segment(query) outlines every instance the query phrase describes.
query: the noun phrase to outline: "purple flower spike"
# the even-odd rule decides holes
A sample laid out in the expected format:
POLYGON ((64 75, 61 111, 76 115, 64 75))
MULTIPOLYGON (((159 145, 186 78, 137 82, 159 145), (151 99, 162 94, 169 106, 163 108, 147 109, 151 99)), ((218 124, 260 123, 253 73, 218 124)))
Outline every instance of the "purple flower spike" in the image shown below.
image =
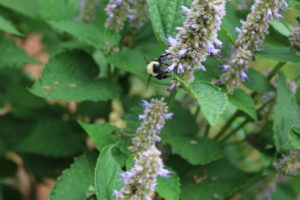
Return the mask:
POLYGON ((299 25, 297 26, 293 29, 293 30, 292 34, 289 36, 289 40, 292 48, 294 51, 299 51, 300 53, 300 25, 299 25))
POLYGON ((285 155, 278 161, 273 162, 273 165, 276 170, 280 173, 287 175, 291 175, 296 176, 298 173, 299 168, 300 170, 300 150, 296 149, 297 150, 293 150, 288 154, 290 155, 285 155))
POLYGON ((159 99, 153 99, 149 102, 145 101, 144 100, 142 104, 144 109, 144 113, 141 115, 139 115, 139 119, 142 120, 141 126, 137 129, 136 134, 136 135, 133 139, 133 144, 134 146, 133 151, 138 152, 143 151, 154 145, 157 141, 157 135, 155 134, 159 134, 161 129, 164 125, 165 124, 165 120, 168 120, 173 114, 168 113, 168 108, 166 104, 163 99, 157 100, 159 99))
MULTIPOLYGON (((175 28, 178 32, 175 39, 171 37, 168 37, 168 41, 169 47, 166 51, 172 67, 167 68, 178 74, 182 74, 186 81, 189 82, 193 80, 193 73, 195 69, 199 69, 205 70, 205 68, 199 64, 203 63, 210 54, 218 54, 219 52, 218 48, 222 47, 222 42, 217 39, 217 34, 221 27, 221 21, 225 13, 225 0, 193 0, 192 4, 190 8, 183 6, 182 9, 186 15, 186 19, 182 27, 175 28)), ((167 90, 174 90, 175 86, 171 86, 167 90)), ((177 87, 180 83, 173 81, 177 87)))
MULTIPOLYGON (((79 4, 80 6, 80 15, 74 20, 83 21, 87 23, 92 23, 95 17, 99 3, 99 0, 81 0, 79 4)), ((112 9, 111 7, 110 9, 112 9)))
POLYGON ((238 37, 234 44, 234 49, 231 57, 226 65, 225 71, 219 80, 224 83, 229 87, 229 91, 232 92, 235 88, 240 86, 241 82, 242 82, 248 79, 247 75, 248 65, 251 59, 254 52, 258 51, 259 47, 264 41, 265 38, 268 33, 269 23, 267 23, 275 17, 280 15, 278 10, 285 5, 285 0, 255 0, 255 2, 251 8, 251 13, 247 17, 246 21, 242 22, 242 28, 236 28, 236 32, 238 32, 238 37))
POLYGON ((105 9, 106 13, 107 13, 108 17, 105 24, 106 28, 113 30, 117 32, 121 31, 123 28, 127 20, 129 21, 131 26, 135 28, 141 28, 148 19, 147 10, 147 1, 145 0, 134 0, 136 1, 128 0, 110 0, 105 9))
POLYGON ((151 200, 153 195, 155 191, 155 187, 157 184, 157 177, 160 176, 166 178, 171 173, 169 170, 163 169, 164 165, 160 157, 161 153, 154 145, 147 150, 140 153, 137 157, 134 162, 134 167, 130 171, 131 176, 125 176, 124 181, 123 179, 124 184, 123 188, 118 192, 114 191, 114 195, 117 200, 128 200, 132 199, 151 200))

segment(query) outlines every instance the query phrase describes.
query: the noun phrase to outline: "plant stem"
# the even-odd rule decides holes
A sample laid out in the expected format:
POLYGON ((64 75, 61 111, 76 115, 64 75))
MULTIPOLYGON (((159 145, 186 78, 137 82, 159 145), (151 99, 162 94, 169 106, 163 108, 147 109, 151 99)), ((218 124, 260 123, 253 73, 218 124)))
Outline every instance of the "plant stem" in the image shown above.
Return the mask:
POLYGON ((268 81, 272 79, 275 74, 287 63, 285 62, 279 62, 272 70, 267 76, 268 77, 266 77, 268 81))
MULTIPOLYGON (((273 69, 271 70, 273 71, 270 71, 266 78, 269 82, 276 74, 286 63, 287 62, 280 62, 278 63, 277 63, 273 69)), ((251 96, 253 99, 258 98, 256 97, 260 94, 257 92, 253 92, 251 95, 251 96)))
POLYGON ((200 111, 200 106, 197 106, 197 108, 194 114, 195 119, 198 115, 200 111))
POLYGON ((238 126, 227 134, 224 138, 220 140, 220 142, 224 142, 237 132, 238 130, 242 128, 250 121, 248 117, 247 119, 246 119, 238 126))
MULTIPOLYGON (((237 132, 238 130, 244 127, 247 123, 251 121, 251 119, 250 118, 246 118, 241 124, 227 134, 224 138, 220 140, 220 142, 224 142, 237 132)), ((258 109, 258 113, 260 113, 263 109, 264 108, 273 100, 271 99, 267 101, 258 109)))
MULTIPOLYGON (((240 116, 241 112, 242 111, 236 111, 233 115, 226 123, 223 127, 218 133, 215 137, 215 139, 219 139, 227 130, 232 124, 236 118, 240 116)), ((267 76, 267 80, 271 80, 276 73, 287 63, 285 62, 279 62, 272 70, 267 76)), ((252 98, 256 98, 256 96, 260 93, 254 92, 251 95, 252 98)), ((251 120, 246 121, 248 122, 251 120)))
POLYGON ((235 120, 241 113, 240 111, 236 111, 230 118, 217 134, 215 137, 216 140, 220 138, 227 130, 232 124, 235 120))
POLYGON ((207 121, 207 123, 205 128, 204 137, 208 137, 210 129, 210 125, 207 121))

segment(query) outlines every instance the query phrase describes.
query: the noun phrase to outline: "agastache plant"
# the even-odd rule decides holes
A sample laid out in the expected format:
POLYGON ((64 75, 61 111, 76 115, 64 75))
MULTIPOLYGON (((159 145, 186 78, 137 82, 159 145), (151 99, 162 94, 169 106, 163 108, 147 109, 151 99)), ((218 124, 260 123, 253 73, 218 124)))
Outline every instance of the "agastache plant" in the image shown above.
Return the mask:
POLYGON ((106 27, 117 32, 121 31, 123 28, 128 18, 129 21, 131 26, 135 28, 141 28, 148 19, 147 6, 147 1, 145 0, 110 0, 105 10, 108 16, 107 20, 106 21, 106 27))
POLYGON ((289 39, 292 49, 295 51, 300 51, 300 25, 299 25, 295 27, 294 28, 292 33, 289 37, 289 39))
POLYGON ((137 129, 136 134, 136 135, 133 139, 133 151, 138 152, 144 151, 155 144, 155 143, 160 141, 160 137, 158 135, 166 122, 164 121, 170 119, 173 115, 173 113, 166 113, 168 112, 168 108, 166 104, 163 100, 164 99, 157 100, 159 99, 152 99, 150 103, 146 101, 143 101, 142 105, 144 109, 144 111, 143 115, 139 115, 139 119, 142 120, 141 126, 137 129))
POLYGON ((238 33, 238 37, 234 44, 234 49, 232 55, 229 60, 227 64, 222 66, 225 73, 221 77, 221 82, 222 82, 228 85, 230 91, 237 87, 244 81, 248 78, 247 75, 247 71, 249 62, 252 57, 254 52, 258 50, 259 46, 263 43, 265 38, 268 33, 269 26, 268 22, 274 18, 281 18, 279 11, 280 7, 286 6, 285 0, 256 0, 251 9, 251 13, 247 17, 245 22, 242 21, 242 29, 236 28, 236 30, 238 33))
MULTIPOLYGON (((193 79, 193 71, 196 69, 206 70, 202 64, 206 59, 207 56, 211 54, 217 54, 222 44, 222 42, 217 39, 217 33, 220 29, 221 21, 225 13, 225 0, 194 0, 190 9, 182 5, 182 11, 187 15, 183 27, 178 27, 177 29, 178 33, 175 38, 169 36, 168 39, 169 49, 165 50, 168 53, 171 64, 166 70, 170 72, 173 71, 178 74, 182 74, 186 76, 185 79, 189 81, 193 79)), ((169 90, 171 90, 179 84, 173 81, 173 82, 169 90)))
POLYGON ((86 22, 87 23, 92 23, 95 17, 97 10, 97 8, 99 4, 99 0, 81 0, 80 3, 80 14, 77 20, 86 22))
POLYGON ((157 176, 166 177, 172 172, 163 168, 164 166, 161 158, 160 157, 161 153, 155 146, 156 142, 160 141, 160 137, 158 135, 165 124, 165 120, 170 119, 173 114, 168 112, 167 114, 168 108, 162 97, 160 100, 156 99, 152 99, 150 103, 145 101, 143 101, 142 105, 144 109, 143 115, 140 115, 139 118, 142 122, 140 126, 136 131, 136 135, 133 139, 133 145, 130 149, 137 154, 136 155, 133 168, 129 171, 125 172, 121 174, 121 181, 124 182, 124 187, 119 191, 115 191, 114 194, 117 200, 131 200, 136 199, 151 200, 154 193, 157 182, 157 176))
POLYGON ((157 177, 160 176, 166 178, 171 172, 163 168, 164 166, 161 158, 160 157, 161 153, 155 146, 151 146, 148 150, 141 152, 134 162, 134 167, 129 171, 121 174, 121 181, 123 181, 125 185, 119 192, 115 190, 114 195, 117 200, 132 200, 136 199, 151 200, 153 195, 155 191, 155 187, 157 184, 157 177))
POLYGON ((182 5, 183 12, 186 13, 187 17, 182 27, 178 27, 177 30, 179 31, 175 38, 168 36, 168 42, 170 46, 167 52, 172 63, 172 64, 167 70, 171 71, 175 70, 176 73, 181 74, 185 72, 192 71, 197 68, 200 69, 205 70, 204 66, 201 63, 205 61, 207 56, 210 54, 216 54, 220 51, 215 47, 219 47, 223 44, 217 38, 217 32, 220 30, 221 20, 225 13, 225 1, 221 0, 195 0, 192 4, 190 9, 182 5))
POLYGON ((106 20, 105 26, 109 29, 113 30, 117 32, 121 31, 123 28, 128 17, 130 11, 130 7, 129 5, 131 0, 110 0, 105 10, 108 16, 108 17, 106 20))
POLYGON ((285 155, 278 161, 273 163, 274 168, 280 173, 287 175, 297 175, 300 168, 300 150, 293 150, 288 154, 290 155, 285 155))
POLYGON ((131 8, 129 14, 129 20, 131 25, 136 28, 140 28, 144 26, 145 22, 148 20, 148 16, 147 9, 148 8, 147 1, 145 0, 134 0, 131 5, 131 8))

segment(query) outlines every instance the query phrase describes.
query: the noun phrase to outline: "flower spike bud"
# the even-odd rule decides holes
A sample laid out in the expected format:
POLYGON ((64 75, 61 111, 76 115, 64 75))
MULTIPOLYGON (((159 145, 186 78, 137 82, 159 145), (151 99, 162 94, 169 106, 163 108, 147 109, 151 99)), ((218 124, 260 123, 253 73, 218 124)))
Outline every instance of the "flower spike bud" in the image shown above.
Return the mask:
POLYGON ((164 125, 166 120, 170 119, 173 115, 173 113, 168 113, 168 108, 163 98, 159 100, 157 99, 152 99, 149 103, 145 101, 143 101, 142 105, 144 109, 144 111, 143 115, 140 115, 139 118, 142 122, 140 126, 136 131, 136 135, 133 139, 133 148, 132 150, 136 152, 140 152, 146 150, 151 146, 156 145, 154 144, 160 140, 161 139, 157 136, 164 125))
POLYGON ((110 0, 105 10, 108 17, 105 24, 106 28, 113 30, 117 32, 121 31, 123 28, 128 17, 130 11, 129 0, 110 0))
POLYGON ((114 191, 114 195, 117 200, 130 200, 132 199, 151 200, 155 190, 155 186, 157 185, 157 177, 159 176, 165 178, 172 172, 163 168, 164 166, 162 161, 160 157, 161 153, 154 145, 147 150, 142 152, 135 161, 133 168, 129 172, 125 172, 121 174, 121 180, 124 184, 123 188, 119 191, 114 191))
POLYGON ((80 3, 80 13, 78 18, 76 18, 76 20, 83 21, 87 23, 92 23, 95 17, 97 10, 98 5, 99 7, 99 0, 81 0, 80 3))
POLYGON ((136 28, 140 28, 144 26, 145 22, 149 21, 148 20, 147 5, 147 0, 133 0, 130 6, 131 8, 129 14, 129 18, 132 26, 136 28))
POLYGON ((300 51, 300 25, 299 25, 295 27, 294 28, 292 33, 289 37, 289 39, 292 49, 295 51, 300 51))
POLYGON ((293 150, 288 154, 290 155, 285 155, 278 161, 273 163, 274 168, 279 172, 286 175, 297 175, 300 168, 300 150, 293 150))
POLYGON ((106 21, 106 27, 112 30, 114 30, 118 32, 122 30, 124 26, 127 19, 129 20, 131 26, 135 27, 136 28, 141 28, 148 19, 147 6, 147 1, 145 0, 110 0, 105 10, 108 16, 107 20, 106 21))

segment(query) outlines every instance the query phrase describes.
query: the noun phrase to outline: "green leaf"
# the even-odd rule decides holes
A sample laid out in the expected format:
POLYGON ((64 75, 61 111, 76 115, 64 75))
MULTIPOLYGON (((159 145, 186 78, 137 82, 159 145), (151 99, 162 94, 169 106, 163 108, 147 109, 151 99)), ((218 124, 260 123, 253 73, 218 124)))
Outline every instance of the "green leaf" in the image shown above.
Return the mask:
POLYGON ((43 99, 37 97, 30 93, 27 89, 32 83, 32 82, 20 69, 16 68, 5 68, 0 70, 0 95, 3 99, 4 104, 8 101, 11 108, 10 113, 16 117, 25 119, 29 117, 36 118, 36 111, 47 105, 43 99))
POLYGON ((105 79, 94 79, 98 71, 97 65, 88 54, 78 51, 70 51, 57 55, 50 60, 43 71, 42 75, 35 83, 30 90, 35 95, 45 98, 50 98, 58 100, 73 101, 81 101, 85 100, 98 101, 104 101, 115 98, 120 94, 120 88, 113 80, 105 79))
POLYGON ((58 179, 51 192, 47 200, 83 200, 90 196, 90 193, 93 193, 94 187, 94 175, 96 155, 92 153, 88 153, 80 156, 75 159, 72 165, 68 169, 64 170, 62 174, 58 179))
POLYGON ((79 15, 79 9, 80 3, 76 0, 60 1, 46 0, 35 0, 38 5, 39 3, 39 18, 41 18, 45 20, 75 20, 79 15))
POLYGON ((196 135, 199 131, 199 127, 195 120, 194 116, 192 115, 188 109, 183 108, 183 106, 178 102, 174 102, 174 103, 171 108, 170 112, 174 112, 174 116, 169 120, 167 120, 161 134, 162 138, 166 138, 174 136, 187 136, 192 137, 196 135))
POLYGON ((0 200, 4 200, 3 194, 3 190, 1 184, 0 186, 0 200))
POLYGON ((248 80, 247 80, 244 82, 243 83, 245 86, 253 91, 260 92, 267 92, 271 90, 272 88, 272 87, 268 81, 265 76, 264 76, 259 72, 252 68, 249 68, 248 73, 248 80))
POLYGON ((96 26, 82 22, 78 21, 49 21, 49 24, 56 29, 60 31, 66 32, 78 39, 80 41, 96 48, 100 48, 102 47, 103 39, 101 32, 96 26))
POLYGON ((123 183, 119 182, 120 174, 122 172, 120 167, 114 158, 112 152, 113 146, 108 146, 102 151, 97 161, 95 175, 95 182, 96 192, 98 199, 112 200, 116 198, 113 195, 113 191, 121 188, 122 184, 123 183))
POLYGON ((225 93, 221 91, 221 89, 208 82, 200 81, 192 81, 188 86, 189 89, 192 94, 196 100, 197 100, 201 107, 201 109, 204 115, 208 121, 211 126, 215 125, 219 117, 224 111, 227 105, 228 101, 227 97, 225 93))
POLYGON ((229 100, 231 104, 232 104, 239 109, 245 112, 246 113, 255 120, 257 119, 256 111, 255 106, 255 104, 253 100, 250 95, 245 92, 244 91, 240 89, 236 89, 233 94, 229 96, 229 100))
POLYGON ((80 41, 86 44, 99 49, 103 47, 104 43, 106 43, 110 45, 111 46, 115 44, 119 41, 120 37, 119 35, 113 33, 107 32, 102 32, 96 25, 84 23, 85 22, 75 21, 48 21, 49 24, 56 29, 60 31, 65 32, 73 36, 79 40, 80 41))
POLYGON ((277 184, 276 186, 276 190, 271 195, 270 200, 293 200, 297 199, 298 189, 295 191, 292 189, 290 185, 284 184, 277 184))
POLYGON ((27 16, 38 19, 44 19, 51 20, 49 19, 58 20, 74 20, 75 17, 77 17, 79 11, 78 10, 79 5, 78 1, 67 1, 39 0, 25 0, 27 1, 19 0, 0 0, 0 5, 1 5, 8 8, 27 16))
POLYGON ((105 147, 109 145, 117 143, 122 138, 119 136, 113 134, 116 132, 120 130, 116 127, 112 125, 108 124, 89 124, 81 123, 82 122, 79 123, 82 127, 87 133, 89 135, 96 145, 97 149, 100 151, 105 147))
POLYGON ((290 47, 290 43, 288 37, 285 36, 280 33, 272 26, 270 26, 269 29, 269 34, 266 36, 265 43, 266 44, 274 46, 283 47, 290 47))
POLYGON ((292 127, 289 131, 289 139, 291 144, 298 149, 300 149, 300 126, 296 127, 292 127))
POLYGON ((139 106, 135 106, 131 107, 129 112, 125 113, 123 117, 126 122, 126 130, 132 132, 134 132, 139 126, 141 122, 141 121, 138 120, 138 115, 142 113, 143 111, 143 109, 139 106))
POLYGON ((58 120, 51 119, 47 119, 39 122, 31 132, 28 137, 25 138, 22 143, 18 146, 17 150, 21 152, 30 153, 34 153, 40 155, 50 156, 55 157, 62 157, 69 156, 73 155, 82 151, 84 147, 84 138, 82 134, 77 132, 74 128, 65 122, 58 120))
POLYGON ((223 63, 218 60, 217 59, 212 57, 208 57, 206 61, 202 64, 205 66, 206 70, 207 71, 199 70, 195 70, 194 74, 195 76, 195 80, 203 81, 207 81, 209 82, 213 79, 217 78, 222 74, 221 69, 215 66, 221 66, 223 63))
POLYGON ((109 63, 124 71, 129 72, 136 75, 140 77, 144 77, 149 75, 146 72, 146 66, 147 64, 143 58, 143 54, 140 51, 132 49, 126 49, 116 54, 111 54, 107 59, 109 63))
POLYGON ((292 126, 300 125, 300 109, 295 97, 287 86, 286 84, 286 80, 282 74, 280 74, 278 80, 276 103, 274 107, 273 116, 274 123, 273 127, 274 131, 274 138, 277 150, 280 151, 285 150, 289 150, 293 148, 289 140, 289 131, 292 126))
POLYGON ((112 102, 110 101, 100 101, 96 102, 90 101, 83 101, 85 102, 80 102, 77 107, 76 114, 82 116, 86 116, 90 118, 92 120, 96 120, 100 118, 105 118, 103 119, 109 120, 109 115, 112 110, 111 106, 112 102))
POLYGON ((30 119, 17 120, 13 117, 8 115, 4 115, 6 116, 1 116, 0 125, 0 137, 4 143, 5 147, 8 151, 15 151, 16 149, 19 145, 30 133, 35 124, 35 121, 30 119))
POLYGON ((190 7, 191 1, 189 0, 148 0, 148 1, 150 16, 154 31, 157 38, 161 44, 167 45, 166 39, 168 35, 175 36, 177 32, 176 33, 176 28, 182 26, 185 18, 185 16, 181 11, 181 6, 185 6, 190 7))
POLYGON ((246 173, 239 170, 233 166, 227 161, 223 159, 204 166, 199 166, 186 170, 186 172, 183 176, 181 183, 182 183, 181 192, 181 200, 200 200, 204 199, 207 200, 224 199, 229 196, 251 185, 258 178, 254 174, 246 173))
POLYGON ((196 139, 191 137, 177 136, 163 136, 163 141, 164 141, 170 144, 172 148, 172 152, 177 154, 188 161, 189 163, 193 165, 206 164, 221 158, 223 157, 223 153, 221 148, 218 143, 210 139, 206 138, 202 138, 196 139))
POLYGON ((12 22, 10 22, 1 16, 0 17, 0 30, 5 31, 3 32, 7 32, 20 36, 24 35, 18 31, 11 23, 12 22))
POLYGON ((173 172, 168 176, 170 177, 166 178, 158 177, 158 184, 156 187, 156 192, 162 197, 166 200, 179 200, 180 198, 180 181, 178 175, 174 172, 173 172))
POLYGON ((0 198, 1 200, 1 196, 3 199, 4 200, 22 200, 23 198, 23 196, 20 192, 20 190, 16 190, 18 189, 8 184, 3 184, 1 185, 0 186, 0 198), (2 197, 1 195, 1 189, 2 190, 2 197))
POLYGON ((52 178, 56 179, 61 171, 65 169, 66 167, 65 163, 64 163, 66 159, 65 157, 60 158, 56 158, 45 156, 35 154, 27 153, 22 153, 18 154, 20 155, 24 164, 25 169, 31 173, 39 183, 41 181, 47 178, 52 178))
POLYGON ((296 55, 290 48, 284 47, 278 47, 269 45, 265 45, 262 47, 262 51, 257 52, 255 55, 256 56, 262 58, 264 58, 278 61, 283 62, 300 62, 300 56, 296 55))
POLYGON ((0 157, 3 156, 6 151, 6 149, 4 141, 0 138, 0 157))
POLYGON ((36 0, 25 0, 27 1, 19 0, 8 0, 10 1, 4 0, 0 0, 0 5, 4 6, 5 7, 9 8, 15 11, 25 15, 28 16, 35 18, 36 17, 40 14, 37 13, 40 11, 40 6, 37 2, 36 0))
POLYGON ((221 33, 223 33, 232 43, 236 40, 237 36, 237 34, 235 30, 235 28, 240 26, 241 25, 239 21, 240 21, 238 16, 236 15, 235 8, 232 4, 231 2, 226 2, 226 14, 222 20, 222 28, 221 33))
POLYGON ((0 33, 0 47, 1 51, 0 58, 0 68, 7 67, 20 67, 24 65, 25 64, 39 64, 39 62, 28 56, 26 52, 21 49, 22 48, 17 47, 16 43, 12 40, 7 38, 0 33))
POLYGON ((5 158, 1 158, 0 156, 0 182, 1 184, 1 179, 3 179, 14 176, 17 172, 18 167, 16 163, 12 161, 5 158))
POLYGON ((293 4, 297 3, 295 2, 299 0, 286 0, 286 2, 288 5, 288 7, 291 7, 295 5, 293 4))
POLYGON ((292 31, 293 27, 289 25, 284 23, 284 22, 277 20, 273 20, 269 22, 272 27, 278 32, 283 35, 287 37, 291 34, 291 29, 292 31))

